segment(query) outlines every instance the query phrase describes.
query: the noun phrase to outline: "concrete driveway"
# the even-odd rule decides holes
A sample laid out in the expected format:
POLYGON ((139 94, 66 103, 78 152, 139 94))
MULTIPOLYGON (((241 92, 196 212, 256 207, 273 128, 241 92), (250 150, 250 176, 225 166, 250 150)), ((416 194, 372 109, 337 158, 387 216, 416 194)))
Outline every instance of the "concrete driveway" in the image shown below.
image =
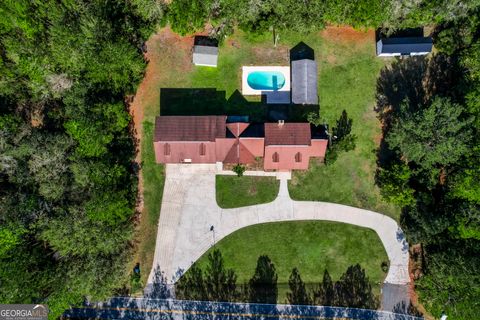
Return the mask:
POLYGON ((168 164, 166 168, 166 178, 153 266, 148 282, 152 283, 154 279, 154 271, 160 269, 169 283, 173 283, 203 254, 214 244, 214 235, 216 242, 237 230, 255 224, 271 222, 303 220, 322 220, 342 222, 372 229, 377 233, 385 248, 390 262, 390 267, 384 283, 399 285, 405 285, 409 283, 408 263, 409 259, 408 246, 403 233, 396 221, 389 217, 372 211, 332 203, 308 201, 294 201, 289 197, 286 178, 281 178, 279 195, 272 203, 232 209, 222 209, 216 204, 215 185, 215 176, 219 171, 218 166, 207 164, 184 165, 168 164), (210 230, 213 225, 215 234, 210 230))

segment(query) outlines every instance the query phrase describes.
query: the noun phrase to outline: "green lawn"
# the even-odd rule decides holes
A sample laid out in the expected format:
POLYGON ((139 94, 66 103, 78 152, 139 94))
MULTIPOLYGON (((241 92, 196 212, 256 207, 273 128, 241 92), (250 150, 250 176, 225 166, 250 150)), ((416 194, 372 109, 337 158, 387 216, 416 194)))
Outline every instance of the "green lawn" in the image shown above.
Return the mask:
MULTIPOLYGON (((308 172, 295 172, 289 186, 290 194, 294 199, 330 201, 369 209, 384 213, 398 219, 399 210, 387 204, 382 200, 374 183, 376 149, 381 137, 380 124, 374 111, 376 77, 386 61, 375 57, 374 38, 361 41, 326 38, 320 32, 308 35, 282 34, 278 45, 274 49, 271 34, 250 37, 239 31, 225 40, 220 47, 218 68, 198 67, 191 66, 191 43, 173 34, 166 29, 162 29, 148 41, 149 70, 135 99, 144 108, 144 135, 142 139, 142 164, 144 175, 145 205, 138 237, 139 256, 143 266, 142 276, 146 278, 148 265, 153 256, 157 224, 163 189, 163 167, 153 161, 152 136, 154 117, 160 114, 176 113, 193 114, 249 114, 252 120, 263 120, 266 116, 266 109, 258 97, 243 97, 239 92, 241 85, 241 65, 289 65, 288 50, 302 40, 314 49, 319 68, 320 116, 332 125, 344 108, 353 119, 353 131, 358 137, 356 150, 341 155, 334 165, 328 166, 314 164, 308 172), (200 88, 209 90, 191 90, 200 88)), ((233 198, 226 187, 220 187, 221 204, 234 206, 248 204, 252 197, 246 192, 244 197, 233 198)), ((305 268, 302 274, 306 277, 319 275, 316 264, 311 261, 312 269, 305 268)), ((288 112, 300 121, 307 111, 299 107, 288 112)), ((258 245, 265 248, 264 253, 274 254, 274 243, 258 245)), ((344 271, 344 266, 332 266, 332 273, 337 274, 344 271)), ((306 230, 302 238, 312 237, 306 230)), ((340 233, 339 239, 346 237, 340 233)))
POLYGON ((226 176, 216 175, 216 199, 219 206, 223 208, 233 208, 271 202, 276 198, 279 188, 279 181, 274 177, 258 177, 244 176, 240 177, 234 176, 226 176))
MULTIPOLYGON (((338 279, 348 266, 358 263, 365 269, 377 294, 380 288, 379 283, 383 282, 385 275, 381 268, 382 261, 388 261, 386 253, 380 240, 375 232, 369 229, 346 224, 322 221, 302 221, 298 222, 285 222, 256 225, 242 229, 230 235, 218 242, 216 246, 222 253, 225 261, 226 267, 234 269, 238 277, 238 283, 246 283, 254 273, 257 259, 260 255, 268 255, 276 266, 278 277, 279 289, 282 294, 279 301, 283 302, 288 281, 292 268, 297 267, 301 274, 303 280, 311 285, 321 281, 324 269, 328 270, 334 280, 338 279)), ((207 252, 198 260, 199 266, 204 267, 207 262, 207 252)))
POLYGON ((398 220, 400 210, 382 200, 374 181, 376 166, 376 150, 381 137, 381 127, 374 110, 375 102, 376 80, 385 61, 374 56, 374 40, 362 46, 336 44, 329 42, 321 42, 319 60, 319 81, 320 117, 333 126, 344 108, 353 120, 352 132, 357 136, 356 149, 347 153, 342 154, 334 164, 329 166, 321 165, 312 162, 311 169, 307 172, 295 172, 289 186, 291 197, 297 200, 313 200, 333 202, 368 209, 386 214, 398 220))

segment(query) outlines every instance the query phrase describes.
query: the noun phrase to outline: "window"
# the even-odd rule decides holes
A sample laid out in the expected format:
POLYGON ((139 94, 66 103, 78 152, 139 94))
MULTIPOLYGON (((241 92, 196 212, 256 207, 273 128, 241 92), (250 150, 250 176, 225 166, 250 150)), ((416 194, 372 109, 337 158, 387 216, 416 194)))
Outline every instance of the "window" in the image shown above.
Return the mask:
POLYGON ((205 156, 206 154, 206 145, 203 143, 200 144, 200 149, 199 151, 201 156, 205 156))
POLYGON ((273 162, 279 162, 279 155, 276 151, 274 154, 273 152, 272 158, 273 162))
POLYGON ((297 152, 295 155, 295 162, 302 162, 302 156, 300 152, 297 152))
POLYGON ((166 143, 164 146, 164 154, 165 156, 169 156, 171 153, 171 151, 170 144, 166 143))

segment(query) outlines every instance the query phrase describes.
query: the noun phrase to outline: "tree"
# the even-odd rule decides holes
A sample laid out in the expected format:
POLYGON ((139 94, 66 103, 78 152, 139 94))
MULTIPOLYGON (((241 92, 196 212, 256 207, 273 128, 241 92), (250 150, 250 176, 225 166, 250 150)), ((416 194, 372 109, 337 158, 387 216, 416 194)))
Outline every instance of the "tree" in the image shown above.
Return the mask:
POLYGON ((208 295, 206 290, 205 283, 202 270, 194 263, 185 275, 183 275, 175 286, 175 293, 176 297, 180 299, 204 301, 208 299, 208 295))
POLYGON ((371 285, 368 278, 365 273, 365 270, 358 264, 349 267, 347 270, 335 284, 334 288, 335 294, 335 305, 339 306, 370 309, 376 309, 378 304, 377 300, 372 291, 371 285))
POLYGON ((323 279, 317 290, 315 290, 313 294, 314 298, 314 304, 318 305, 327 306, 331 306, 335 305, 334 302, 334 284, 327 270, 325 269, 323 277, 323 279))
POLYGON ((13 223, 7 226, 0 226, 0 258, 8 258, 10 252, 22 243, 23 239, 22 240, 22 235, 26 233, 26 231, 22 226, 14 225, 13 223))
POLYGON ((419 111, 410 112, 406 102, 402 107, 401 117, 397 119, 392 129, 388 134, 386 140, 392 148, 397 148, 407 163, 413 163, 428 173, 433 181, 438 181, 440 173, 440 169, 452 164, 458 162, 461 157, 469 153, 469 146, 472 136, 469 126, 472 122, 473 118, 464 116, 464 108, 460 105, 452 102, 447 98, 435 98, 430 105, 423 109, 419 106, 419 111))
POLYGON ((341 152, 347 152, 355 149, 356 136, 350 133, 351 131, 353 120, 349 118, 346 110, 343 110, 341 115, 337 121, 336 119, 336 126, 332 128, 331 140, 331 144, 330 144, 326 154, 325 161, 327 164, 331 164, 335 162, 341 152))
POLYGON ((127 197, 126 192, 105 192, 99 194, 85 203, 86 215, 93 221, 100 221, 105 222, 110 225, 116 225, 125 221, 133 215, 134 211, 131 201, 127 197))
POLYGON ((472 156, 462 163, 463 170, 459 170, 453 174, 450 183, 450 196, 468 201, 473 203, 480 204, 480 181, 478 178, 480 175, 480 159, 478 156, 480 153, 480 145, 472 147, 472 156))
POLYGON ((382 196, 388 201, 400 207, 410 206, 415 204, 414 189, 409 186, 409 183, 412 173, 409 167, 403 163, 395 164, 388 168, 380 168, 377 173, 377 181, 381 189, 382 196))
POLYGON ((278 291, 277 282, 278 278, 275 267, 273 263, 268 256, 263 255, 258 258, 255 273, 249 282, 249 302, 258 303, 263 303, 276 304, 278 297, 278 291))
POLYGON ((208 264, 205 271, 205 286, 209 302, 210 301, 234 301, 236 297, 236 281, 237 277, 232 269, 225 269, 222 255, 218 248, 208 255, 208 264))
POLYGON ((425 276, 416 281, 420 298, 426 308, 433 314, 440 314, 444 310, 450 316, 460 319, 473 319, 478 317, 478 297, 480 294, 480 263, 478 246, 468 247, 458 241, 442 241, 442 243, 427 247, 425 276))
POLYGON ((311 304, 312 300, 309 295, 306 289, 305 284, 301 278, 300 274, 297 268, 294 268, 291 274, 288 282, 290 291, 287 294, 287 300, 289 304, 296 305, 307 305, 311 304))
POLYGON ((454 213, 454 221, 451 222, 448 228, 454 238, 459 238, 469 240, 480 240, 480 205, 474 203, 464 202, 459 204, 454 208, 450 208, 454 213))
POLYGON ((41 233, 37 236, 50 245, 51 249, 55 251, 58 255, 66 258, 77 257, 83 257, 87 258, 122 254, 127 246, 127 241, 130 240, 132 232, 131 227, 114 229, 110 226, 97 221, 90 220, 85 214, 83 208, 70 208, 67 215, 61 218, 49 219, 39 222, 41 233), (102 239, 101 245, 97 242, 102 239))
POLYGON ((81 303, 87 297, 97 300, 104 299, 120 288, 129 284, 124 271, 125 262, 131 257, 132 224, 127 223, 135 207, 136 180, 133 162, 135 151, 134 141, 129 128, 130 119, 123 98, 134 91, 146 65, 141 50, 143 43, 155 28, 164 7, 154 1, 136 0, 126 2, 116 1, 51 1, 32 2, 21 0, 0 3, 0 37, 0 213, 0 240, 3 244, 0 256, 0 300, 8 303, 29 302, 48 303, 52 318, 57 318, 68 307, 81 303))
POLYGON ((190 34, 203 28, 208 19, 209 13, 207 9, 210 5, 212 1, 192 0, 178 0, 171 3, 168 8, 168 18, 173 30, 181 35, 190 34))

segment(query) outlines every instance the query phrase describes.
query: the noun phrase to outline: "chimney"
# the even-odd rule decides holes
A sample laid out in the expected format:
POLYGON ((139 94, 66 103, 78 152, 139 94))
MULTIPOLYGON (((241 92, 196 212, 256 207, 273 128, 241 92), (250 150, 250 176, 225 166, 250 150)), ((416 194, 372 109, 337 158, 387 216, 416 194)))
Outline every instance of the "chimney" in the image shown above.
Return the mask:
POLYGON ((284 125, 284 120, 278 120, 278 126, 281 127, 284 125))

